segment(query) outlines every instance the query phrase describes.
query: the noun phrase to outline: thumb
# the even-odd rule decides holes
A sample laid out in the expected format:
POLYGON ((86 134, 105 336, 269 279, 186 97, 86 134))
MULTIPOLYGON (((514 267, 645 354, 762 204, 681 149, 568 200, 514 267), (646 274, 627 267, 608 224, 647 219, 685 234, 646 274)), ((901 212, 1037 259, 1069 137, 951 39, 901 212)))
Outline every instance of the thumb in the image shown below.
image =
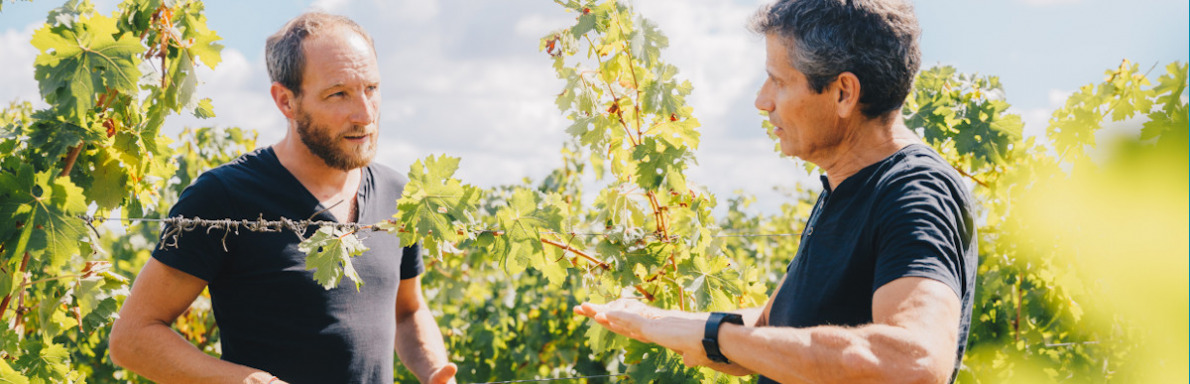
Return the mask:
POLYGON ((454 363, 449 363, 433 373, 429 380, 431 384, 446 384, 451 382, 458 369, 454 363))

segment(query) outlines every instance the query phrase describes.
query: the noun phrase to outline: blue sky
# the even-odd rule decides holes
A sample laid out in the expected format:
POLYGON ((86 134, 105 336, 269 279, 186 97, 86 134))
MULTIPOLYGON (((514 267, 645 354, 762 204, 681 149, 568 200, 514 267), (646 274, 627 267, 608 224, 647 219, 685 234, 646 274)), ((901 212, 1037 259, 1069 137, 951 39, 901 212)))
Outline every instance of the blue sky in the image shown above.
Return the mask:
MULTIPOLYGON (((224 38, 224 64, 203 74, 200 96, 213 98, 218 118, 204 121, 181 117, 167 122, 171 133, 186 125, 231 125, 260 130, 262 146, 273 143, 284 134, 284 120, 269 101, 263 59, 263 40, 290 18, 313 6, 354 18, 375 36, 383 75, 382 144, 378 160, 400 170, 432 152, 463 157, 460 177, 483 186, 518 182, 525 177, 539 179, 560 162, 558 152, 567 123, 551 102, 562 84, 555 79, 546 56, 537 51, 537 38, 573 22, 573 16, 548 0, 307 0, 239 1, 216 0, 207 2, 209 25, 224 38)), ((1062 103, 1067 93, 1085 84, 1103 80, 1103 70, 1117 66, 1126 57, 1146 69, 1157 63, 1154 79, 1170 61, 1187 61, 1190 42, 1190 2, 1183 0, 931 0, 914 2, 922 28, 923 64, 953 65, 961 71, 1000 76, 1013 110, 1026 120, 1026 133, 1042 132, 1051 111, 1062 103)), ((772 187, 815 186, 798 165, 771 152, 773 144, 763 133, 752 100, 763 78, 763 41, 745 30, 746 19, 763 2, 738 0, 636 0, 637 11, 658 23, 672 44, 661 56, 678 67, 696 88, 689 100, 703 126, 703 143, 698 152, 699 165, 690 171, 690 178, 721 197, 740 189, 760 197, 760 210, 773 210, 783 198, 772 187)), ((5 2, 0 24, 0 100, 38 99, 32 64, 36 53, 28 42, 33 29, 59 1, 5 2)), ((101 13, 115 10, 115 0, 96 1, 101 13)))

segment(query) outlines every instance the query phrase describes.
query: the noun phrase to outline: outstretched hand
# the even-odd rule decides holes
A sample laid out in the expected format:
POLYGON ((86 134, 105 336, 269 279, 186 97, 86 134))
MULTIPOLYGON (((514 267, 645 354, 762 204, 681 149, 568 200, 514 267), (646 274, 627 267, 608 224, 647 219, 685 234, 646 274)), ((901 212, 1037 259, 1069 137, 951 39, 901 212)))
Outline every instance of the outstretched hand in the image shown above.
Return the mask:
POLYGON ((637 300, 627 299, 620 299, 607 304, 584 303, 574 308, 574 313, 594 319, 597 323, 615 333, 647 343, 655 343, 682 355, 686 366, 710 365, 714 364, 707 358, 701 343, 707 317, 706 313, 690 313, 658 309, 646 305, 637 300))
POLYGON ((454 363, 447 363, 446 365, 440 368, 431 375, 429 382, 431 384, 452 384, 456 383, 454 376, 457 372, 458 368, 454 363))

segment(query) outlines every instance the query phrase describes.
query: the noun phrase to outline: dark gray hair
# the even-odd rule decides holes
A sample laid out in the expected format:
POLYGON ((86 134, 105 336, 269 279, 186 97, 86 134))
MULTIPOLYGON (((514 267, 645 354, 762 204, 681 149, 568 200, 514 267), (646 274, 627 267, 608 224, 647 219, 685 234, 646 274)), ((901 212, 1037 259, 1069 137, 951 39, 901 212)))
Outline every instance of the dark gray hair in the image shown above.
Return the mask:
POLYGON ((781 37, 789 50, 789 58, 794 68, 806 76, 813 90, 819 93, 843 72, 852 72, 860 80, 862 112, 871 119, 899 109, 912 88, 913 80, 920 67, 921 55, 918 43, 920 29, 911 4, 902 0, 779 0, 775 3, 764 7, 751 18, 750 29, 757 33, 781 37))
POLYGON ((366 40, 375 55, 375 49, 372 37, 359 25, 347 17, 316 11, 302 14, 286 23, 281 29, 269 37, 266 42, 266 60, 267 68, 271 81, 279 83, 300 96, 305 62, 305 54, 301 43, 309 36, 315 36, 339 28, 346 28, 358 34, 366 40))

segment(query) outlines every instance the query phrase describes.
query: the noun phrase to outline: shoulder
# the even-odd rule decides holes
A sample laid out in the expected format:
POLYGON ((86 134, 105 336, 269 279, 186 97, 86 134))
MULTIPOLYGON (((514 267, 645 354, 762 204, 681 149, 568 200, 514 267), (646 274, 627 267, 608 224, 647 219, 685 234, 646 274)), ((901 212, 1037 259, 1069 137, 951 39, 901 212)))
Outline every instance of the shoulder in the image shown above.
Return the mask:
POLYGON ((264 174, 275 173, 276 167, 279 163, 270 148, 266 147, 262 147, 251 152, 246 153, 231 161, 203 173, 204 176, 207 175, 223 180, 228 181, 244 178, 257 178, 264 174))
POLYGON ((947 217, 956 222, 960 222, 972 215, 974 200, 970 192, 970 188, 953 167, 930 147, 923 145, 913 145, 904 149, 888 159, 876 177, 874 186, 875 204, 872 212, 883 219, 896 221, 915 216, 909 213, 925 213, 947 217))
POLYGON ((931 148, 922 144, 913 144, 892 155, 881 167, 876 185, 878 191, 887 193, 907 189, 917 189, 930 186, 937 188, 944 188, 943 192, 968 200, 968 188, 956 170, 943 158, 931 148))
POLYGON ((245 154, 229 162, 203 172, 184 190, 181 197, 193 199, 197 198, 226 203, 227 199, 233 198, 232 194, 249 189, 251 185, 262 183, 267 184, 273 184, 272 179, 276 177, 274 172, 270 170, 269 159, 272 155, 268 148, 261 148, 245 154))
POLYGON ((372 174, 372 178, 378 187, 396 188, 398 191, 402 189, 408 181, 406 177, 387 165, 377 163, 373 163, 366 167, 366 170, 372 174))
POLYGON ((367 181, 375 191, 375 193, 386 198, 396 199, 400 197, 408 180, 405 176, 388 166, 374 162, 366 167, 364 171, 370 175, 367 181))

